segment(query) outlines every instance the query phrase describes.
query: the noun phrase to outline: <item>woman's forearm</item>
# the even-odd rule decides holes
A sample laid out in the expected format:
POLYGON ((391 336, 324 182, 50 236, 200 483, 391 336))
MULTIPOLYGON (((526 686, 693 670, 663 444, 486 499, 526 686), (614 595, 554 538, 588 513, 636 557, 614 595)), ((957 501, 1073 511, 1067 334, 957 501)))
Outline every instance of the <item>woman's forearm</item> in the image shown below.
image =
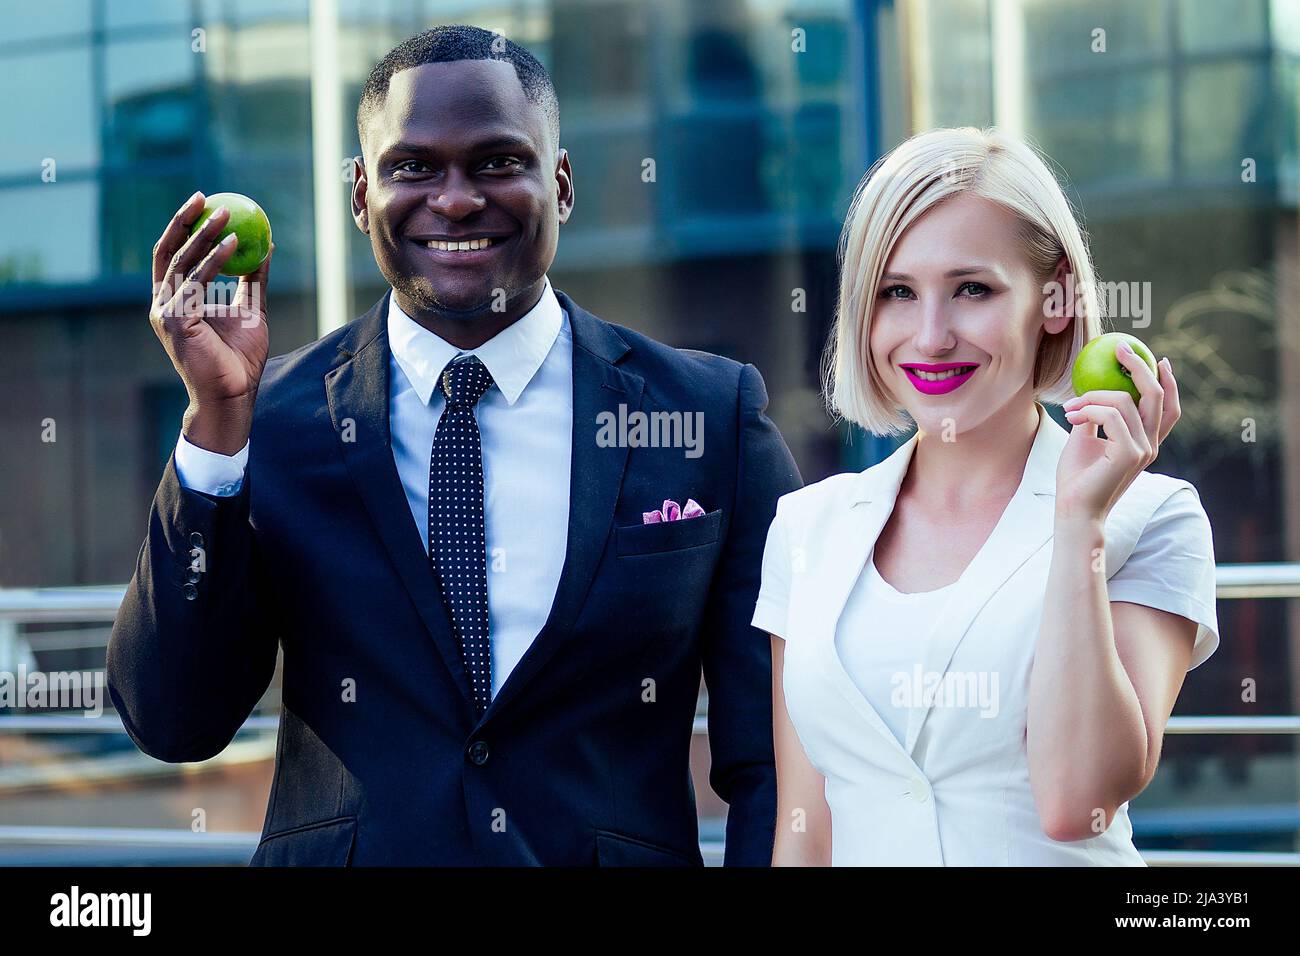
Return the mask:
POLYGON ((1045 832, 1056 840, 1077 840, 1103 833, 1118 806, 1143 789, 1149 744, 1140 702, 1117 651, 1106 584, 1103 524, 1096 520, 1057 519, 1043 614, 1031 674, 1027 722, 1027 745, 1031 785, 1045 832))
POLYGON ((771 863, 772 867, 827 867, 831 865, 832 854, 829 833, 829 819, 818 819, 811 821, 812 831, 800 831, 794 823, 794 814, 778 812, 778 816, 773 854, 771 863))

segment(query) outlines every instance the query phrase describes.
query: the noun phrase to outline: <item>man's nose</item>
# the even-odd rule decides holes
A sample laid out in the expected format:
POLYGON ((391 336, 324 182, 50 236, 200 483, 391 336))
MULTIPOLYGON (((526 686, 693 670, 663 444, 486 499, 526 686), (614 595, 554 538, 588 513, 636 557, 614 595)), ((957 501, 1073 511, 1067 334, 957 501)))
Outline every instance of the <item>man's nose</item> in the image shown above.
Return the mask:
POLYGON ((456 172, 449 172, 430 194, 429 207, 439 215, 449 220, 456 221, 481 210, 486 206, 486 200, 468 177, 456 172))

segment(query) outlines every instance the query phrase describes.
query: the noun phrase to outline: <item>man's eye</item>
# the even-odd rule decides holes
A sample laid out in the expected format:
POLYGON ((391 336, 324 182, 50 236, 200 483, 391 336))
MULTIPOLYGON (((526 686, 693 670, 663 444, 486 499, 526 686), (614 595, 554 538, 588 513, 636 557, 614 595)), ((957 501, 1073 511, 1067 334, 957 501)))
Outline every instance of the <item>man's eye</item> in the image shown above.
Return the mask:
POLYGON ((495 157, 485 163, 482 168, 486 169, 495 170, 506 169, 513 165, 522 165, 517 158, 509 156, 503 156, 501 157, 495 157))
POLYGON ((911 295, 911 291, 907 286, 901 285, 894 285, 884 288, 880 293, 880 298, 885 299, 904 299, 911 295))
POLYGON ((979 282, 971 281, 962 284, 957 291, 960 293, 970 290, 971 297, 976 297, 984 295, 991 291, 988 286, 979 282))
POLYGON ((408 172, 416 172, 420 170, 411 169, 412 166, 418 166, 428 168, 424 162, 416 160, 408 160, 400 163, 395 167, 395 171, 408 172))

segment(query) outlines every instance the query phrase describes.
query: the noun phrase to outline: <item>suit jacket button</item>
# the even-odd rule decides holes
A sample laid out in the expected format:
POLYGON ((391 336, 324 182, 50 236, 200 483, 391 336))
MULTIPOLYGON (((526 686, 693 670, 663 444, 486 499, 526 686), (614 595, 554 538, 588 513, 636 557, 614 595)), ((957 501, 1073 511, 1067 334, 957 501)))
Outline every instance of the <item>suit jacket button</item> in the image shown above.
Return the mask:
POLYGON ((184 595, 186 599, 191 601, 196 599, 198 592, 196 586, 192 583, 185 583, 182 589, 184 595))
POLYGON ((471 762, 479 767, 483 765, 489 760, 489 748, 485 741, 479 740, 473 743, 468 749, 467 754, 471 762))
POLYGON ((203 543, 203 535, 199 532, 196 531, 191 533, 190 540, 191 545, 195 547, 202 547, 203 543))

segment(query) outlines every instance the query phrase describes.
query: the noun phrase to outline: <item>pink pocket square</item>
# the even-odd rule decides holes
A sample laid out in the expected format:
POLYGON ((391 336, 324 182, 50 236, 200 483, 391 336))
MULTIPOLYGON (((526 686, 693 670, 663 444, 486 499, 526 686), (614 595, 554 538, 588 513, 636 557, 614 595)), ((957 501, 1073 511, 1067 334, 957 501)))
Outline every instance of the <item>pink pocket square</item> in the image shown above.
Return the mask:
POLYGON ((706 511, 696 502, 689 498, 684 508, 672 500, 664 500, 662 510, 643 512, 643 523, 647 524, 687 519, 704 515, 706 511))

